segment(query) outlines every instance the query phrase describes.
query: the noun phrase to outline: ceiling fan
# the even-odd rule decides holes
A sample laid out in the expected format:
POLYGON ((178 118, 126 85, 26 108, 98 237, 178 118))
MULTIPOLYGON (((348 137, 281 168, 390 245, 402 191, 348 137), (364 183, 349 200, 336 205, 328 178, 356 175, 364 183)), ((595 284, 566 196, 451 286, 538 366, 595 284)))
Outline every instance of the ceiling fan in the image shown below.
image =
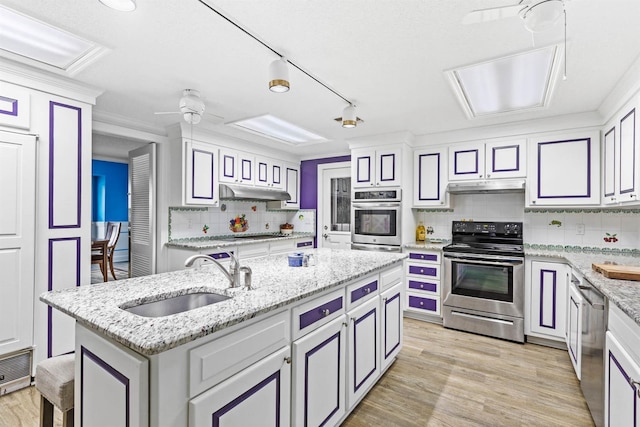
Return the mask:
POLYGON ((537 32, 544 31, 551 28, 565 12, 565 0, 520 0, 517 4, 513 5, 493 8, 475 10, 467 14, 463 19, 462 23, 465 25, 491 21, 518 16, 524 21, 525 28, 532 32, 537 32))
MULTIPOLYGON (((182 98, 179 101, 178 105, 180 111, 164 112, 155 112, 156 115, 175 114, 182 114, 185 121, 191 125, 200 123, 205 111, 205 105, 198 90, 192 89, 184 89, 182 98)), ((224 118, 210 113, 207 115, 216 119, 211 120, 216 124, 222 122, 224 118)))

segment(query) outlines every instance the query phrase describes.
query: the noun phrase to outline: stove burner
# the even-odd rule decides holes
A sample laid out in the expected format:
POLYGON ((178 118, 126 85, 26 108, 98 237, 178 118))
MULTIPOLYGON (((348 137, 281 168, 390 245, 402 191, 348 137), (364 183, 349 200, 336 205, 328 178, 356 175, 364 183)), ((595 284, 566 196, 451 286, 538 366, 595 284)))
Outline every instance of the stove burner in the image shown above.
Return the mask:
POLYGON ((452 225, 452 243, 444 247, 442 251, 451 252, 519 256, 524 256, 522 233, 522 223, 510 222, 470 222, 454 221, 452 225))

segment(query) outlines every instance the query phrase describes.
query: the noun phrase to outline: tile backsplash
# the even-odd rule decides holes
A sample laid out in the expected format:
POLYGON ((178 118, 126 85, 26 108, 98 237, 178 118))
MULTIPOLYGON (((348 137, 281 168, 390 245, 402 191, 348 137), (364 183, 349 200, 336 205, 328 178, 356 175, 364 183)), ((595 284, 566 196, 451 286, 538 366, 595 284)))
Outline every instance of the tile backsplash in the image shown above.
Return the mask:
POLYGON ((456 220, 493 221, 523 221, 523 234, 525 245, 544 247, 552 246, 557 249, 568 246, 575 250, 590 248, 616 250, 631 250, 640 248, 640 208, 589 208, 533 209, 525 208, 524 195, 515 193, 500 194, 452 195, 451 209, 415 210, 416 223, 423 220, 425 227, 432 227, 434 232, 427 237, 447 239, 451 239, 451 221, 456 220))
POLYGON ((169 207, 169 241, 184 239, 209 238, 215 236, 222 236, 234 234, 230 228, 231 221, 243 215, 248 227, 242 234, 255 234, 278 233, 280 224, 289 223, 294 224, 294 232, 304 232, 315 233, 315 209, 304 209, 296 211, 288 210, 267 210, 266 202, 256 201, 244 201, 229 200, 220 202, 220 207, 199 208, 183 207, 169 207))

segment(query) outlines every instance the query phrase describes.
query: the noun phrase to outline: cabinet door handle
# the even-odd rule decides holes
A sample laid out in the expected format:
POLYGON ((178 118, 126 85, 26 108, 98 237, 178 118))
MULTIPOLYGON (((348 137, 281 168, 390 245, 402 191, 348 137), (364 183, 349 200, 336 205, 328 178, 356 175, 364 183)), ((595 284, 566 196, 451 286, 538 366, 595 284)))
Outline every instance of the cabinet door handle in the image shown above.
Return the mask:
POLYGON ((291 357, 285 357, 284 360, 287 364, 291 364, 292 360, 291 357))
POLYGON ((364 290, 363 290, 365 294, 369 294, 371 291, 371 289, 367 287, 368 288, 364 288, 364 290))
POLYGON ((640 397, 640 382, 630 378, 629 380, 629 384, 635 389, 639 399, 640 397))
POLYGON ((330 314, 330 310, 326 308, 324 309, 322 309, 321 312, 322 316, 325 317, 329 315, 330 314))

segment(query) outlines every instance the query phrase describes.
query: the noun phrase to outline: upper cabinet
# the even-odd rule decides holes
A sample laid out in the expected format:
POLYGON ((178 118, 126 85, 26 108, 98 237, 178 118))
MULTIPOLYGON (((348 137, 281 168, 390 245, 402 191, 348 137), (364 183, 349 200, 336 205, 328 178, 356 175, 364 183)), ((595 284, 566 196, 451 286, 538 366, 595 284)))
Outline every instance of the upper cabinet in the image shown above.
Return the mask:
POLYGON ((255 163, 256 170, 255 171, 255 185, 258 186, 282 189, 284 184, 284 173, 283 166, 279 161, 264 157, 256 156, 255 163))
POLYGON ((446 148, 440 148, 438 149, 423 149, 414 151, 414 194, 413 203, 415 207, 426 206, 448 206, 448 195, 446 191, 447 181, 446 177, 447 173, 446 148))
POLYGON ((594 205, 598 205, 600 201, 600 182, 599 137, 597 132, 584 132, 579 134, 558 136, 540 137, 531 139, 529 146, 529 158, 528 201, 530 206, 594 205))
POLYGON ((291 199, 287 201, 277 201, 267 202, 267 206, 271 209, 285 209, 296 210, 300 208, 300 169, 298 165, 290 164, 282 164, 282 181, 283 179, 282 189, 291 195, 291 199))
POLYGON ((398 186, 402 184, 400 171, 402 150, 399 148, 387 148, 381 147, 378 149, 356 149, 352 150, 352 159, 351 163, 352 173, 352 184, 353 188, 398 186))
POLYGON ((488 143, 480 142, 449 147, 449 170, 448 175, 450 181, 505 178, 526 177, 526 139, 517 140, 496 141, 488 143))
POLYGON ((603 187, 602 196, 602 203, 606 205, 613 204, 638 202, 638 191, 640 187, 640 150, 636 149, 636 130, 637 126, 636 109, 636 101, 635 99, 622 109, 620 114, 616 115, 603 129, 603 136, 602 183, 603 187))
POLYGON ((224 149, 220 149, 220 181, 224 182, 242 184, 254 184, 254 171, 255 157, 253 154, 240 152, 234 150, 224 149))
POLYGON ((183 203, 186 205, 200 205, 217 206, 219 202, 218 191, 218 167, 217 162, 218 152, 218 148, 212 145, 195 141, 186 141, 185 139, 184 144, 185 155, 184 180, 185 185, 183 193, 183 203))

